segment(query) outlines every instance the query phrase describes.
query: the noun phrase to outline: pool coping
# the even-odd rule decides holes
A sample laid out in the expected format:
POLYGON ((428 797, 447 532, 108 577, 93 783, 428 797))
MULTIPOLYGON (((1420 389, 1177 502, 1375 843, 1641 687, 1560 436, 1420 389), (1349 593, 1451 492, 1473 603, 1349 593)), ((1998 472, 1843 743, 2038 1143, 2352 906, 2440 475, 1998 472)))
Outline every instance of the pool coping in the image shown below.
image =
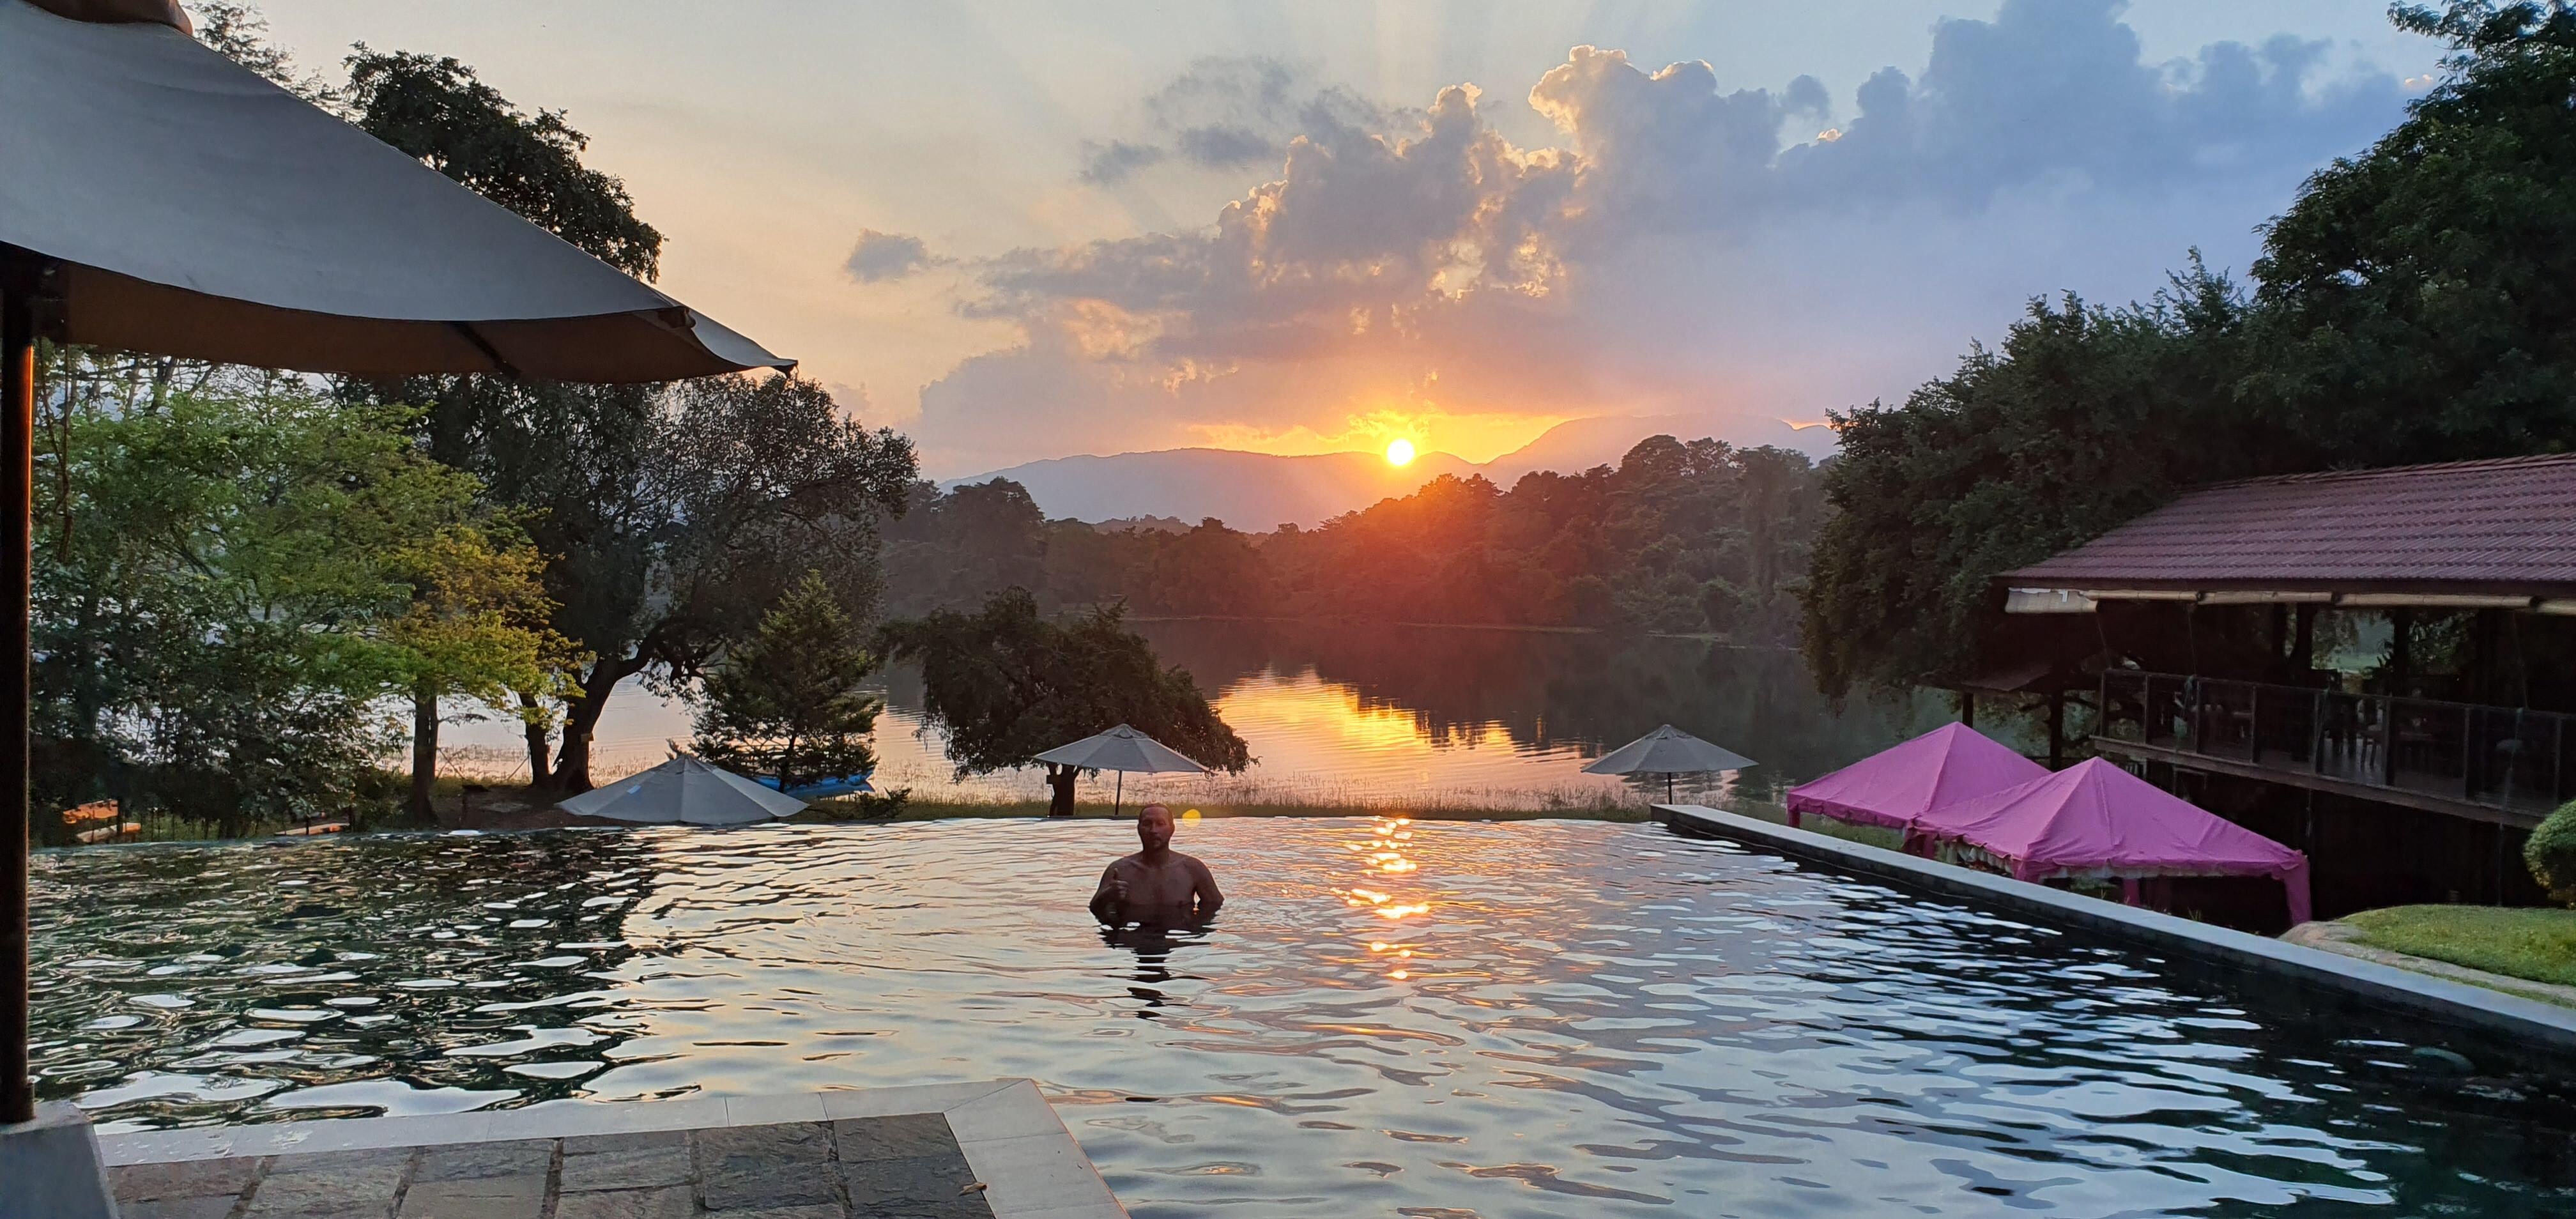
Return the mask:
POLYGON ((983 1196, 998 1219, 1125 1219, 1127 1213, 1031 1079, 999 1079, 978 1082, 867 1088, 837 1088, 811 1093, 752 1096, 708 1096, 646 1101, 555 1100, 520 1108, 450 1114, 322 1120, 100 1134, 101 1160, 105 1167, 359 1150, 831 1121, 932 1113, 943 1115, 970 1168, 987 1187, 983 1196))
POLYGON ((1656 804, 1652 819, 1677 831, 1704 833, 1934 894, 1965 899, 2170 950, 2204 961, 2479 1031, 2503 1034, 2559 1052, 2576 1052, 2576 1010, 2331 952, 2058 890, 2049 887, 1805 831, 1699 805, 1656 804))

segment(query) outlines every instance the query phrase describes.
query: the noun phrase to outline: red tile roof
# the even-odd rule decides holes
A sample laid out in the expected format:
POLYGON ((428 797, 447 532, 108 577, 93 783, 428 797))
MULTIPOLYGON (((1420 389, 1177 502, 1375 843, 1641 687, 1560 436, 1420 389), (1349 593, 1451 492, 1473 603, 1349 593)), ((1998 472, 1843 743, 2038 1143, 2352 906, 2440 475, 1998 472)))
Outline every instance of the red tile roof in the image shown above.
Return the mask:
POLYGON ((2007 586, 2072 589, 2356 591, 2562 596, 2576 590, 2576 454, 2310 474, 2239 481, 2201 487, 2086 544, 2003 576, 2007 586))

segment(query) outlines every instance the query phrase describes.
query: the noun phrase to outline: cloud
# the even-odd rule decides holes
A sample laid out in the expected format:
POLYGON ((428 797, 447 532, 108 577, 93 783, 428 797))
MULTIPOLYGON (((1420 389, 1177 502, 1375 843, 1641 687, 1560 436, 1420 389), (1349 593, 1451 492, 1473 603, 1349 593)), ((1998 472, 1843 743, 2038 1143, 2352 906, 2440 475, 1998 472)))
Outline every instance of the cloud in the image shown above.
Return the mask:
POLYGON ((1270 60, 1205 61, 1146 101, 1157 139, 1124 173, 1176 157, 1209 167, 1277 140, 1276 174, 1225 206, 1208 229, 1011 252, 972 264, 968 314, 1017 324, 1023 344, 972 358, 923 391, 919 433, 936 461, 996 465, 1047 452, 1170 446, 1223 427, 1332 433, 1339 421, 1394 407, 1490 417, 1686 411, 1760 435, 1943 372, 1971 336, 1993 333, 2029 296, 2069 287, 2128 296, 2152 290, 2189 244, 2209 245, 2220 262, 2251 252, 2251 229, 2314 167, 2385 130, 2404 100, 2397 80, 2371 72, 2325 78, 2319 44, 2292 38, 2210 45, 2184 61, 2149 63, 2115 0, 2006 0, 1994 19, 1941 21, 1919 72, 1879 70, 1840 101, 1812 76, 1773 87, 1732 87, 1701 61, 1645 70, 1621 51, 1577 46, 1531 88, 1525 102, 1558 132, 1557 147, 1520 147, 1496 131, 1474 86, 1445 88, 1420 112, 1369 107, 1270 60))
POLYGON ((863 230, 844 264, 845 272, 863 284, 904 278, 928 267, 951 261, 932 254, 921 239, 914 236, 863 230))
POLYGON ((1315 83, 1307 69, 1272 57, 1205 57, 1143 101, 1146 132, 1138 138, 1086 143, 1080 179, 1096 185, 1116 185, 1147 169, 1170 162, 1220 172, 1277 164, 1295 135, 1331 128, 1375 129, 1397 120, 1395 114, 1343 88, 1315 83))
POLYGON ((1084 150, 1083 167, 1079 175, 1082 180, 1098 185, 1114 185, 1163 160, 1168 154, 1163 147, 1120 140, 1114 140, 1104 143, 1087 143, 1084 150))

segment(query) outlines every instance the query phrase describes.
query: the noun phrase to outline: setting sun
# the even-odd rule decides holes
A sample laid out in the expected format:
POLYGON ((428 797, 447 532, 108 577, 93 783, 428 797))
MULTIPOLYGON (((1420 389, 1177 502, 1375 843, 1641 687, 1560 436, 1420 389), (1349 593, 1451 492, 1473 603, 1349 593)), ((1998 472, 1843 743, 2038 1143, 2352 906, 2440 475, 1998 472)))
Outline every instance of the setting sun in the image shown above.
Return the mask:
POLYGON ((1415 458, 1415 447, 1409 439, 1399 438, 1389 443, 1385 452, 1386 459, 1391 465, 1402 466, 1409 464, 1415 458))

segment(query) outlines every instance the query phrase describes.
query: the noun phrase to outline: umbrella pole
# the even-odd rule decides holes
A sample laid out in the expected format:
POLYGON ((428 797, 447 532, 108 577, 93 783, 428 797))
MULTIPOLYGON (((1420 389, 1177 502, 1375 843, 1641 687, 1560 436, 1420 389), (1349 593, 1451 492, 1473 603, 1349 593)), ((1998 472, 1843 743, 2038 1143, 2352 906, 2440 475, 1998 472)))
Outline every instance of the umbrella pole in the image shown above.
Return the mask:
POLYGON ((0 246, 0 468, 8 535, 0 562, 0 668, 10 689, 0 693, 0 794, 0 818, 6 825, 0 863, 0 1124, 31 1121, 34 1116, 29 1046, 30 1042, 29 780, 32 451, 34 400, 34 262, 21 251, 0 246))
POLYGON ((1113 810, 1113 819, 1118 819, 1123 811, 1123 770, 1117 772, 1113 810))

